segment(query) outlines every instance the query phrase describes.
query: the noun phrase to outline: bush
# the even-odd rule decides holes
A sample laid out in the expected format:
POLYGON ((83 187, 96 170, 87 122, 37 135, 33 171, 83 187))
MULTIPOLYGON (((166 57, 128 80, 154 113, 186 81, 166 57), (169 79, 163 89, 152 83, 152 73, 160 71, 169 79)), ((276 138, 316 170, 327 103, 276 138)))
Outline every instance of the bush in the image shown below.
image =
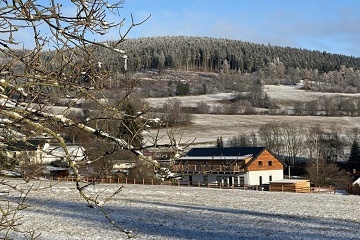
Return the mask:
POLYGON ((347 189, 346 189, 349 194, 354 195, 360 195, 360 186, 359 184, 355 184, 355 185, 348 186, 347 189))

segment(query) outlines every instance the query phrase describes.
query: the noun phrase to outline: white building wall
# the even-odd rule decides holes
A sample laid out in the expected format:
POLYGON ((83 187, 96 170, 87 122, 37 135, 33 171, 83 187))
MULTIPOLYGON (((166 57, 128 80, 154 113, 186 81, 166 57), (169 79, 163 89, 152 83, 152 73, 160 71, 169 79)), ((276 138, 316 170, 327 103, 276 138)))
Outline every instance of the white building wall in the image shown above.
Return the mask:
MULTIPOLYGON (((269 184, 270 177, 271 175, 272 181, 280 180, 283 179, 283 170, 266 170, 262 171, 252 171, 245 174, 240 174, 236 175, 232 174, 213 174, 209 173, 207 176, 207 182, 204 182, 204 174, 196 174, 192 175, 192 185, 199 185, 197 184, 206 185, 208 184, 213 185, 218 185, 221 183, 222 186, 235 185, 240 184, 240 177, 244 177, 244 184, 250 186, 260 185, 259 178, 262 177, 262 184, 269 184)), ((183 181, 189 181, 189 176, 184 176, 183 181)))
POLYGON ((260 175, 262 178, 262 184, 269 184, 269 180, 271 175, 272 181, 280 180, 283 179, 283 170, 265 170, 263 171, 252 171, 247 173, 247 179, 248 181, 246 183, 251 186, 260 185, 259 179, 260 181, 260 175))
MULTIPOLYGON (((66 158, 66 154, 63 148, 59 146, 51 146, 48 144, 43 147, 43 150, 41 158, 41 163, 44 164, 48 164, 54 161, 58 160, 62 160, 67 161, 66 158)), ((74 145, 72 146, 67 146, 67 150, 72 160, 77 161, 79 161, 84 160, 85 156, 86 158, 85 149, 81 146, 74 145)))

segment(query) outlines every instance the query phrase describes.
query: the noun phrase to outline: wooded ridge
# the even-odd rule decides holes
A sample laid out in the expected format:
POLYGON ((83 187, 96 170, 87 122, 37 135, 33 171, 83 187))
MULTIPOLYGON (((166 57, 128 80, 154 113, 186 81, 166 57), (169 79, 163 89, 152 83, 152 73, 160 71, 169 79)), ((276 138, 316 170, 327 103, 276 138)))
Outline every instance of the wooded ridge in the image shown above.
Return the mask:
POLYGON ((356 71, 360 66, 360 58, 355 57, 297 48, 283 47, 245 42, 239 40, 221 39, 205 37, 189 37, 181 36, 169 37, 152 37, 133 39, 129 39, 123 43, 122 48, 129 53, 129 70, 134 71, 153 68, 158 69, 168 68, 189 70, 212 71, 218 72, 222 69, 225 59, 228 63, 229 69, 238 71, 243 73, 247 72, 249 73, 266 68, 272 62, 277 59, 284 64, 286 71, 288 71, 292 68, 308 69, 317 70, 321 73, 332 71, 340 69, 342 65, 346 67, 353 67, 356 71))

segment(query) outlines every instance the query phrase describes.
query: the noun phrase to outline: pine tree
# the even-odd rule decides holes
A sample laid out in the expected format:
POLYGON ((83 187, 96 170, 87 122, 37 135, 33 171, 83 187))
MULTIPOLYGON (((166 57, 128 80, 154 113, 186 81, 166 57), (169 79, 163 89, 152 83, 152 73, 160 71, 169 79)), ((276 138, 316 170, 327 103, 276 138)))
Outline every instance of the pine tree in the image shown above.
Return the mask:
POLYGON ((360 165, 360 151, 359 144, 357 140, 354 140, 352 145, 351 150, 350 156, 348 160, 349 164, 350 167, 354 169, 359 169, 360 165))
POLYGON ((181 96, 185 96, 190 94, 190 87, 189 83, 184 82, 182 81, 178 81, 176 88, 176 95, 181 96))
POLYGON ((217 138, 216 147, 221 148, 225 147, 224 146, 223 140, 221 136, 217 138))

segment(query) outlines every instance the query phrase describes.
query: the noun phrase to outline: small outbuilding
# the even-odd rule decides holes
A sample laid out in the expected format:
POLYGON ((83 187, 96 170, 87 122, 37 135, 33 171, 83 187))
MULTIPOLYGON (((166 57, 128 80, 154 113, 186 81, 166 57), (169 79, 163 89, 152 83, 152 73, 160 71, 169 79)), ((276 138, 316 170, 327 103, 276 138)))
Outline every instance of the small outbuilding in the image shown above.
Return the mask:
POLYGON ((281 179, 283 180, 271 181, 269 187, 269 191, 273 191, 290 192, 302 193, 306 193, 310 192, 310 182, 309 180, 297 179, 281 179))

